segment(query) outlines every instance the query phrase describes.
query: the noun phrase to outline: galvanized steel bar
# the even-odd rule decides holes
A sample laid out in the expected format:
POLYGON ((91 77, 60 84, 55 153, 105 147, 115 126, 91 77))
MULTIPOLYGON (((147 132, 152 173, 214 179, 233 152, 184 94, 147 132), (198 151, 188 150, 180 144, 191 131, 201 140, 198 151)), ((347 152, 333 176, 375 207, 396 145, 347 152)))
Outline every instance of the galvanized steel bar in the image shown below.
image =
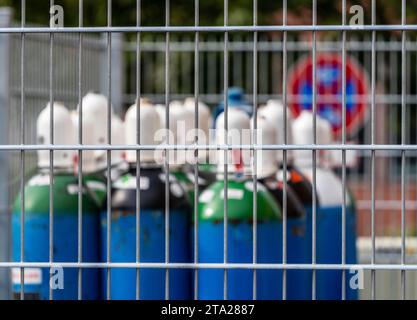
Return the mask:
MULTIPOLYGON (((371 106, 371 144, 374 145, 375 143, 375 100, 375 85, 376 63, 376 54, 375 50, 376 32, 372 30, 372 39, 371 62, 371 95, 372 99, 371 106)), ((371 214, 371 227, 372 249, 371 263, 375 265, 375 247, 376 249, 375 236, 376 236, 375 232, 375 150, 372 150, 371 159, 371 199, 372 203, 371 214)), ((375 270, 371 270, 371 299, 376 300, 376 275, 375 270)), ((372 0, 371 7, 372 5, 372 25, 375 25, 376 17, 376 1, 372 0)))
MULTIPOLYGON (((258 54, 257 49, 258 33, 255 31, 253 34, 253 128, 251 132, 252 134, 252 143, 258 144, 257 137, 257 111, 258 99, 257 95, 258 91, 258 54)), ((258 192, 257 173, 257 154, 256 150, 253 154, 253 213, 252 211, 253 220, 252 233, 253 241, 252 260, 253 264, 257 264, 257 196, 258 192)), ((253 300, 257 300, 257 276, 256 269, 253 269, 253 300)), ((258 12, 257 7, 258 5, 257 0, 253 0, 253 23, 255 27, 257 24, 257 18, 258 12)))
MULTIPOLYGON (((137 32, 136 37, 136 76, 135 74, 136 82, 136 123, 137 135, 136 139, 137 145, 141 145, 141 135, 140 131, 141 129, 140 118, 141 114, 140 110, 141 100, 141 85, 142 81, 141 76, 141 34, 137 32)), ((140 180, 141 172, 140 159, 141 151, 139 148, 136 153, 136 262, 139 263, 141 254, 140 245, 141 219, 141 199, 140 180)), ((140 300, 140 270, 138 267, 136 270, 136 300, 140 300)), ((137 26, 141 26, 141 0, 137 0, 136 5, 136 16, 137 26)))
POLYGON ((385 32, 394 31, 417 31, 417 24, 411 24, 403 25, 399 24, 379 25, 376 24, 372 25, 355 26, 351 25, 285 25, 287 26, 279 25, 235 26, 231 25, 223 26, 148 26, 118 26, 96 27, 85 27, 81 28, 77 27, 55 28, 52 29, 44 27, 23 27, 0 28, 0 33, 16 34, 26 33, 37 34, 80 33, 166 33, 209 32, 213 33, 236 32, 281 32, 285 31, 294 32, 299 32, 303 31, 310 32, 316 32, 335 31, 339 32, 346 31, 358 32, 369 31, 381 31, 385 32))
MULTIPOLYGON (((346 151, 342 149, 342 193, 343 197, 342 204, 342 227, 341 260, 342 264, 346 264, 346 199, 347 194, 346 168, 346 151)), ((342 144, 346 144, 346 31, 343 31, 342 34, 342 144)), ((342 272, 342 283, 341 287, 342 291, 341 294, 342 300, 346 300, 346 273, 344 269, 342 272)), ((346 0, 342 0, 342 25, 346 25, 346 0)), ((355 214, 354 212, 349 214, 355 214)))
MULTIPOLYGON (((166 171, 165 184, 165 264, 169 265, 170 254, 169 250, 170 242, 169 234, 170 218, 169 212, 170 208, 169 196, 170 190, 170 182, 169 175, 170 177, 169 158, 169 152, 166 152, 166 158, 165 167, 166 171)), ((170 96, 169 98, 170 90, 170 54, 169 50, 170 40, 170 35, 167 31, 165 34, 165 90, 166 120, 166 127, 169 131, 169 126, 170 96)), ((168 26, 170 25, 170 0, 165 0, 165 25, 168 26)), ((170 269, 166 268, 165 273, 165 299, 169 301, 169 270, 170 269)), ((169 135, 167 135, 167 142, 169 145, 169 135)))
MULTIPOLYGON (((21 226, 20 239, 20 261, 24 263, 25 239, 25 168, 25 154, 24 150, 20 150, 20 177, 21 181, 20 186, 20 197, 21 213, 20 222, 21 226)), ((26 36, 23 32, 21 35, 21 54, 20 59, 21 77, 20 100, 21 98, 20 109, 21 114, 20 117, 20 135, 21 144, 24 145, 25 143, 25 40, 26 36)), ((24 276, 25 272, 24 268, 20 268, 20 299, 24 301, 24 283, 25 285, 24 276)), ((21 24, 22 28, 25 27, 26 19, 26 0, 21 0, 21 24)))
MULTIPOLYGON (((317 201, 316 202, 317 194, 316 174, 317 162, 317 158, 316 149, 313 149, 312 154, 313 165, 312 172, 312 190, 313 196, 312 203, 313 207, 312 214, 312 266, 316 265, 316 240, 317 242, 316 233, 317 201)), ((316 53, 316 31, 313 31, 312 38, 312 65, 313 63, 312 72, 312 100, 313 122, 313 144, 316 145, 317 143, 317 128, 316 124, 317 110, 316 95, 317 97, 317 69, 316 62, 317 64, 316 53)), ((316 272, 313 267, 312 278, 312 300, 316 300, 316 272)), ((313 0, 312 5, 312 24, 315 26, 317 22, 317 5, 316 0, 313 0)))
POLYGON ((133 262, 127 263, 116 262, 106 263, 108 262, 97 263, 83 262, 85 263, 69 262, 27 262, 23 263, 17 262, 0 262, 0 268, 31 268, 35 267, 42 268, 76 268, 90 269, 124 268, 162 269, 166 268, 171 269, 200 269, 253 270, 280 270, 284 269, 293 270, 354 270, 396 270, 417 271, 417 265, 413 264, 325 264, 289 264, 275 263, 277 264, 259 263, 256 264, 250 263, 174 263, 165 264, 164 262, 158 263, 137 263, 133 262))
MULTIPOLYGON (((111 96, 111 89, 112 85, 111 81, 112 77, 112 73, 111 69, 112 65, 112 54, 111 50, 112 44, 112 34, 108 32, 107 37, 107 88, 108 92, 107 103, 107 141, 108 145, 111 145, 111 120, 112 113, 111 96)), ((111 263, 111 218, 112 214, 111 195, 111 150, 107 150, 107 179, 106 188, 107 202, 106 206, 107 210, 107 227, 106 231, 107 235, 107 262, 111 263)), ((107 300, 111 300, 111 267, 109 267, 106 272, 107 292, 107 300)), ((112 0, 107 0, 107 25, 110 27, 112 24, 112 0)))
MULTIPOLYGON (((287 61, 287 33, 285 30, 283 33, 283 43, 282 66, 282 84, 283 110, 283 117, 284 121, 283 125, 284 129, 284 144, 286 145, 288 141, 287 130, 288 125, 287 116, 287 61)), ((283 212, 283 229, 282 233, 283 239, 283 264, 285 265, 287 262, 287 223, 288 219, 287 196, 287 150, 283 150, 283 202, 282 206, 283 212)), ((282 296, 283 300, 286 300, 287 292, 287 273, 284 267, 283 272, 282 296)), ((287 0, 283 0, 283 26, 287 25, 288 14, 287 9, 287 0)))
MULTIPOLYGON (((81 263, 83 254, 82 246, 83 240, 82 232, 83 226, 83 208, 82 204, 83 188, 83 179, 82 166, 83 154, 82 150, 78 150, 78 224, 78 262, 81 263)), ((78 142, 81 146, 83 142, 83 120, 82 113, 83 115, 82 100, 82 89, 83 81, 82 83, 83 67, 82 59, 83 57, 83 36, 80 32, 79 36, 78 59, 78 117, 79 115, 78 124, 78 142)), ((78 271, 78 300, 82 300, 82 270, 81 267, 78 271)), ((79 27, 83 27, 83 0, 79 0, 79 27)))
MULTIPOLYGON (((49 61, 49 89, 50 111, 50 141, 53 146, 54 142, 54 34, 50 32, 49 37, 50 42, 49 61)), ((53 234, 54 226, 53 214, 54 208, 53 194, 54 176, 54 154, 52 150, 50 150, 50 154, 49 179, 50 183, 49 194, 49 261, 53 263, 54 254, 53 250, 54 242, 53 234)), ((53 301, 53 291, 52 286, 49 286, 49 299, 53 301)), ((54 6, 54 0, 50 0, 50 7, 54 6)), ((50 271, 50 279, 52 279, 52 268, 50 271)))
MULTIPOLYGON (((194 166, 194 212, 194 263, 198 263, 199 259, 198 240, 198 230, 199 210, 198 205, 199 189, 198 180, 199 182, 198 172, 199 168, 198 165, 199 153, 197 148, 194 154, 195 165, 194 166)), ((197 132, 199 128, 199 95, 200 81, 199 83, 200 75, 200 57, 199 44, 200 38, 198 32, 196 32, 194 42, 195 42, 194 51, 194 91, 195 113, 194 121, 197 132)), ((199 0, 195 0, 194 5, 194 20, 195 26, 199 26, 199 0)), ((194 272, 194 299, 197 300, 198 298, 198 291, 199 287, 198 278, 198 271, 197 268, 194 272)), ((199 142, 199 137, 197 133, 195 136, 194 142, 197 146, 199 142)))
POLYGON ((411 144, 360 144, 356 145, 352 144, 307 144, 305 145, 283 144, 264 145, 260 144, 211 144, 189 145, 180 144, 174 145, 161 144, 159 145, 118 145, 114 144, 110 145, 89 145, 85 144, 67 145, 54 144, 36 145, 29 144, 21 145, 0 145, 0 151, 14 151, 18 150, 31 151, 79 150, 106 150, 104 151, 132 150, 203 150, 207 149, 212 150, 230 150, 238 148, 245 150, 316 150, 336 150, 340 151, 345 150, 372 151, 400 151, 404 150, 409 152, 413 152, 417 151, 417 145, 411 144))
MULTIPOLYGON (((229 36, 228 31, 224 31, 224 41, 223 64, 223 76, 224 96, 223 100, 224 106, 224 140, 227 145, 228 142, 228 137, 227 133, 228 129, 228 97, 229 75, 229 51, 228 53, 229 36)), ((224 170, 224 206, 223 227, 224 225, 223 234, 223 247, 223 260, 224 264, 228 263, 228 153, 226 149, 224 152, 225 157, 224 170)), ((224 300, 228 300, 228 277, 227 270, 225 267, 224 272, 224 293, 223 291, 224 300)), ((228 26, 228 0, 224 0, 224 27, 228 26)))
MULTIPOLYGON (((407 88, 406 69, 407 64, 406 57, 406 49, 405 45, 406 41, 406 32, 403 30, 401 33, 402 40, 401 61, 401 94, 402 98, 401 105, 401 144, 406 144, 406 109, 405 96, 407 88)), ((405 225, 406 221, 405 195, 406 189, 405 175, 406 165, 405 150, 401 150, 401 200, 402 204, 401 213, 401 265, 406 263, 405 249, 406 251, 406 243, 405 239, 406 233, 405 225)), ((401 270, 401 297, 404 301, 406 298, 406 275, 405 270, 401 270)), ((401 24, 404 25, 406 24, 406 0, 402 0, 401 20, 401 24)))

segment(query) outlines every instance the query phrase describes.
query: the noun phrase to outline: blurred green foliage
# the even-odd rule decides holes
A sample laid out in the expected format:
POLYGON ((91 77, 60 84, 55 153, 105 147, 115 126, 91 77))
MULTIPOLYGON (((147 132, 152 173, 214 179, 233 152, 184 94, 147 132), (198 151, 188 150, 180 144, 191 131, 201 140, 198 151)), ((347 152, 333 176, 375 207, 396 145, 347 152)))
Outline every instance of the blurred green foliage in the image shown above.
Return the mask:
MULTIPOLYGON (((136 25, 136 0, 112 0, 112 24, 118 26, 127 26, 136 25)), ((83 0, 83 6, 84 26, 103 26, 107 24, 107 0, 83 0)), ((224 0, 199 0, 200 25, 222 25, 224 21, 224 0)), ((194 0, 170 0, 170 24, 175 25, 194 25, 194 0)), ((229 24, 238 25, 247 25, 253 23, 253 0, 229 0, 229 24)), ((165 25, 165 6, 166 0, 141 0, 142 13, 141 17, 143 25, 165 25)), ((342 13, 342 1, 328 0, 317 0, 317 18, 319 24, 340 24, 342 13)), ((377 0, 376 5, 376 18, 378 24, 400 23, 401 13, 401 1, 385 0, 377 0)), ((258 0, 258 24, 282 24, 282 1, 258 0)), ((288 0, 288 18, 290 24, 311 24, 311 14, 312 0, 288 0)), ((50 0, 26 0, 26 19, 28 23, 48 24, 50 0)), ((63 6, 65 13, 65 27, 78 26, 79 0, 55 0, 55 4, 63 6)), ((371 0, 347 0, 347 8, 357 4, 363 6, 365 15, 365 23, 370 23, 371 17, 371 0)), ((21 0, 0 0, 0 5, 14 8, 16 21, 20 21, 21 0)), ((417 1, 407 1, 407 23, 413 23, 417 22, 417 16, 413 13, 417 11, 417 1)), ((349 11, 347 15, 349 20, 349 11)))

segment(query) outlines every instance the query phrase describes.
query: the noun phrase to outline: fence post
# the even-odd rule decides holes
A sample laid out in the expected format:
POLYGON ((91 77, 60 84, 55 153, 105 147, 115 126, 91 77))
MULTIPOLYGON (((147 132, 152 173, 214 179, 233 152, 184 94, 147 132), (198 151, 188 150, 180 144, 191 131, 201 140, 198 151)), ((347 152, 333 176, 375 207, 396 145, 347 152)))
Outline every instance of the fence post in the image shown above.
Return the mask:
MULTIPOLYGON (((119 114, 122 110, 124 89, 125 89, 125 80, 124 57, 124 39, 123 34, 119 33, 112 33, 111 60, 111 98, 115 114, 119 114)), ((107 95, 108 91, 107 71, 108 67, 107 53, 107 49, 103 49, 101 59, 101 66, 102 73, 100 87, 102 93, 107 95)), ((103 34, 102 40, 105 45, 107 42, 107 34, 103 34)), ((132 100, 131 103, 135 103, 132 100)))
MULTIPOLYGON (((10 242, 11 236, 9 195, 8 192, 8 163, 9 155, 7 151, 0 152, 0 261, 11 261, 11 253, 10 242)), ((0 145, 8 144, 8 132, 9 84, 10 69, 9 66, 10 39, 10 34, 2 34, 0 37, 0 70, 2 70, 0 78, 0 145)), ((0 268, 0 299, 5 299, 9 298, 10 290, 10 269, 6 268, 0 268)), ((12 18, 12 8, 4 7, 0 9, 0 27, 10 27, 12 18)))

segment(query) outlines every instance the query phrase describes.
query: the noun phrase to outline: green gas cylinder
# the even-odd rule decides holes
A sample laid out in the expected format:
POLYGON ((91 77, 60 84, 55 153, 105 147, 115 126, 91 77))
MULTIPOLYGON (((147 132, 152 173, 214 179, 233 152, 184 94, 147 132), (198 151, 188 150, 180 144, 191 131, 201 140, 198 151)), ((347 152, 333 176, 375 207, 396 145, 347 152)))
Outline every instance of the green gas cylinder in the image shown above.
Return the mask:
MULTIPOLYGON (((227 263, 253 263, 253 258, 253 182, 247 179, 237 180, 232 179, 227 182, 227 263)), ((216 182, 204 191, 199 198, 198 255, 200 263, 223 263, 223 258, 225 240, 224 227, 224 203, 225 185, 223 180, 216 182)), ((282 263, 282 217, 281 212, 276 202, 265 186, 258 182, 257 187, 257 243, 256 247, 257 253, 256 262, 261 263, 282 263)), ((252 269, 232 269, 227 271, 228 299, 252 299, 253 293, 252 269)), ((222 269, 200 269, 198 275, 198 298, 203 299, 223 299, 223 281, 224 273, 222 269)), ((257 271, 257 299, 280 299, 282 295, 282 272, 278 269, 257 271)))

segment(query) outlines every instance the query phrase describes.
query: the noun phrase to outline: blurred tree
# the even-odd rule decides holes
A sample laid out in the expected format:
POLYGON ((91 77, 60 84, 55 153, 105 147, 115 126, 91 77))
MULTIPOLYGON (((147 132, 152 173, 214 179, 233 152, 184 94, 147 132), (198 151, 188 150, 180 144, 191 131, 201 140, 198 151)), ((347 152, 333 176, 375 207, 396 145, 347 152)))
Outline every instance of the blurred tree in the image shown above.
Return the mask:
MULTIPOLYGON (((112 24, 116 26, 131 26, 136 24, 136 0, 112 0, 112 24)), ((107 0, 83 0, 84 26, 103 26, 107 24, 107 0)), ((170 24, 175 25, 194 25, 194 0, 170 0, 170 24)), ((253 21, 253 0, 229 0, 229 24, 238 25, 250 25, 253 21)), ((200 25, 223 25, 224 0, 200 0, 200 25)), ((141 0, 142 13, 141 17, 143 25, 165 25, 165 0, 141 0)), ((342 1, 326 0, 317 0, 317 19, 319 24, 341 24, 342 1)), ((312 0, 288 0, 288 24, 311 24, 312 20, 311 16, 312 0)), ((282 24, 282 1, 276 1, 258 0, 258 24, 282 24)), ((400 23, 401 11, 401 1, 379 0, 376 7, 377 24, 383 24, 400 23)), ((26 16, 28 22, 45 25, 49 20, 49 8, 50 0, 38 0, 34 1, 26 0, 26 16)), ((79 0, 54 0, 55 4, 63 6, 65 11, 65 27, 78 26, 78 12, 79 0)), ((371 22, 371 0, 347 0, 347 9, 354 5, 361 5, 364 9, 366 24, 371 22)), ((21 0, 0 0, 0 6, 11 6, 15 11, 15 20, 20 21, 21 0)), ((414 13, 417 9, 417 1, 407 1, 407 23, 417 23, 417 17, 414 13)), ((346 13, 349 21, 349 12, 346 13)))

